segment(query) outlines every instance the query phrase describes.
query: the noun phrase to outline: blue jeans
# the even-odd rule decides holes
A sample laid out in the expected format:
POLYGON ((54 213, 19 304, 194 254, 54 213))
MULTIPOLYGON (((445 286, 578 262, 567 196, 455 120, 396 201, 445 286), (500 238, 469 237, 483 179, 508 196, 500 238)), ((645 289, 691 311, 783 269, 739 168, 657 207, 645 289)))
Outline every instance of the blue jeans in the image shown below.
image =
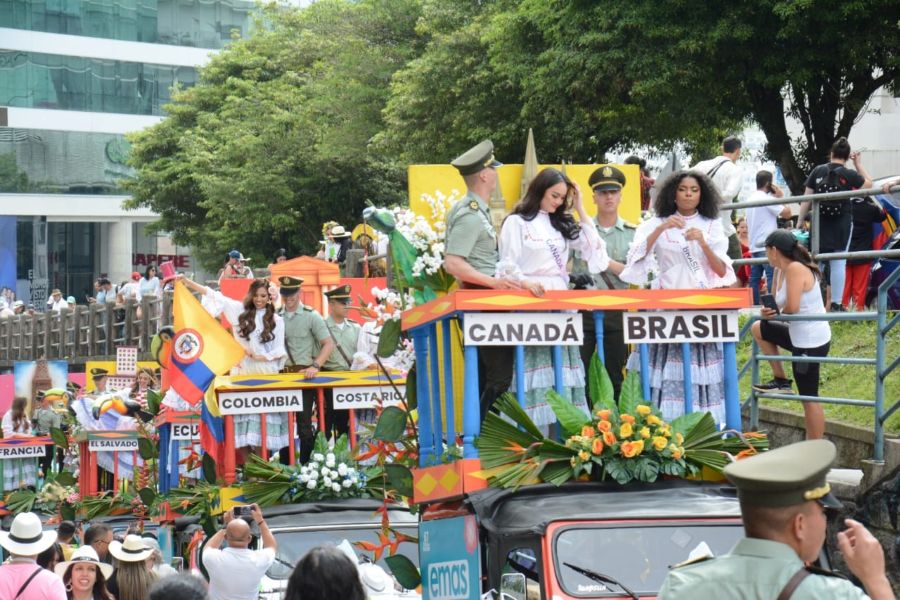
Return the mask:
MULTIPOLYGON (((774 267, 767 263, 755 264, 751 265, 751 272, 749 280, 749 286, 752 291, 754 305, 760 305, 760 292, 759 288, 763 270, 765 270, 766 282, 767 289, 765 293, 771 293, 771 288, 774 275, 774 267)), ((752 252, 752 258, 764 258, 766 255, 766 251, 752 252)))

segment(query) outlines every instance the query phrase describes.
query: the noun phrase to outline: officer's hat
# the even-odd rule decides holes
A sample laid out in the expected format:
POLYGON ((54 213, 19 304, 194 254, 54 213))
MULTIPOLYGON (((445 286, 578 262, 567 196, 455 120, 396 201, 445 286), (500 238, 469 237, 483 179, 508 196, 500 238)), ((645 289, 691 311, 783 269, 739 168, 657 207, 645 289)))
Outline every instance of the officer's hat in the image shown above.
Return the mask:
POLYGON ((619 169, 611 165, 603 165, 594 171, 589 178, 589 185, 593 191, 616 191, 620 190, 625 186, 626 180, 624 173, 619 169))
POLYGON ((343 303, 347 303, 350 301, 352 288, 349 284, 339 286, 323 294, 330 300, 339 301, 343 303))
POLYGON ((282 276, 278 278, 280 295, 283 297, 287 296, 291 296, 299 292, 304 279, 290 276, 282 276))
POLYGON ((101 368, 92 368, 90 371, 93 380, 98 380, 108 376, 109 375, 109 371, 105 369, 101 368))
POLYGON ((724 470, 725 475, 737 488, 741 504, 766 507, 788 507, 814 501, 829 509, 841 509, 843 504, 831 493, 831 488, 825 478, 836 456, 836 448, 832 442, 825 440, 808 440, 765 452, 727 465, 724 470))
POLYGON ((69 380, 71 381, 67 381, 66 386, 67 391, 74 393, 76 393, 82 389, 82 386, 76 382, 69 380))
POLYGON ((475 174, 487 168, 496 168, 503 165, 494 158, 494 150, 493 143, 489 140, 484 140, 453 160, 451 164, 459 171, 460 175, 465 176, 475 174))

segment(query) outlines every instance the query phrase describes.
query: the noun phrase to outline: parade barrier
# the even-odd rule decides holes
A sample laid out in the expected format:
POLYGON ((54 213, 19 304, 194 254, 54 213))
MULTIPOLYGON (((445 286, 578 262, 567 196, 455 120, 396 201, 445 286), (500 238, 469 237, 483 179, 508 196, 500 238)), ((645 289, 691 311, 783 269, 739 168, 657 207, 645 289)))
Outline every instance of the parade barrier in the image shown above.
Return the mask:
POLYGON ((130 470, 137 468, 141 462, 139 455, 139 434, 135 431, 82 431, 73 438, 75 442, 79 443, 79 491, 82 497, 95 496, 99 491, 98 468, 101 462, 100 453, 111 453, 112 469, 104 468, 112 473, 114 483, 113 487, 114 491, 119 492, 123 490, 126 481, 131 478, 131 472, 126 475, 121 474, 120 459, 124 458, 126 463, 130 459, 130 470), (121 456, 121 452, 129 454, 127 458, 121 456))
MULTIPOLYGON (((37 464, 39 460, 45 456, 46 446, 55 444, 50 436, 35 436, 26 438, 16 438, 0 439, 0 461, 19 459, 32 459, 37 464)), ((5 492, 12 491, 3 489, 3 477, 0 477, 0 500, 5 492)), ((3 471, 2 465, 0 465, 0 476, 3 471)))
MULTIPOLYGON (((267 375, 242 375, 217 379, 215 391, 220 411, 224 419, 224 480, 226 485, 232 485, 236 479, 234 415, 259 415, 261 426, 261 439, 266 440, 266 423, 265 416, 269 413, 282 412, 287 414, 289 437, 294 440, 297 418, 311 419, 313 415, 303 415, 303 390, 314 390, 318 409, 316 416, 319 431, 325 431, 327 405, 325 389, 332 390, 334 410, 349 410, 350 446, 356 447, 356 411, 398 404, 405 400, 405 378, 399 373, 392 373, 390 378, 396 387, 396 391, 383 372, 376 370, 356 371, 322 371, 316 378, 308 379, 301 373, 282 373, 267 375)), ((288 443, 289 465, 296 463, 296 443, 288 443)), ((268 459, 269 452, 264 443, 260 453, 263 459, 268 459)))
MULTIPOLYGON (((549 291, 540 298, 527 292, 475 290, 459 290, 405 312, 401 324, 414 340, 417 370, 416 388, 419 417, 419 465, 424 468, 440 461, 444 440, 451 444, 457 435, 454 425, 455 412, 452 373, 454 360, 451 344, 453 327, 462 326, 464 335, 463 361, 465 371, 462 410, 463 459, 478 459, 474 441, 480 430, 478 344, 498 342, 515 347, 515 376, 520 404, 524 398, 524 348, 526 344, 551 345, 557 392, 561 389, 562 356, 560 344, 573 343, 569 336, 580 335, 581 315, 572 311, 590 311, 595 321, 597 349, 602 361, 604 310, 626 311, 626 337, 637 340, 641 361, 641 381, 644 397, 649 398, 650 388, 647 345, 651 343, 680 343, 685 357, 689 357, 691 343, 722 341, 724 353, 726 428, 741 430, 741 424, 735 347, 738 339, 737 316, 740 309, 751 305, 750 289, 719 289, 576 291, 549 291), (438 344, 438 330, 442 332, 442 348, 438 344)), ((687 399, 691 398, 690 360, 685 359, 684 385, 687 399)), ((692 412, 691 403, 686 400, 685 412, 692 412)))

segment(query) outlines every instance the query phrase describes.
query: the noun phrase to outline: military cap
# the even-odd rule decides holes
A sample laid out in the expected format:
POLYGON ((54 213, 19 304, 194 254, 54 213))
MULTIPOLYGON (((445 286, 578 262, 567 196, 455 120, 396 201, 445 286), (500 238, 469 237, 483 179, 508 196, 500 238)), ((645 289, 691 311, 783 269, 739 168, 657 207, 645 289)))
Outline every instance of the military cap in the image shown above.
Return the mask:
POLYGON ((589 178, 589 184, 592 190, 597 191, 605 191, 609 190, 616 191, 620 190, 625 186, 626 180, 624 173, 619 169, 611 165, 603 165, 594 171, 589 178))
POLYGON ((344 284, 346 285, 339 286, 323 294, 330 300, 345 302, 350 300, 352 288, 349 284, 344 284))
POLYGON ((737 488, 740 501, 748 505, 768 507, 784 507, 802 504, 808 501, 816 501, 826 508, 839 509, 843 505, 830 492, 830 486, 826 480, 827 474, 836 457, 836 448, 832 442, 825 440, 807 440, 762 453, 727 465, 723 473, 737 488))
POLYGON ((75 393, 82 389, 82 386, 80 385, 76 382, 69 380, 71 381, 67 381, 66 386, 67 391, 69 391, 75 393))
POLYGON ((279 290, 282 297, 287 296, 291 296, 299 292, 301 286, 304 280, 300 278, 289 276, 282 276, 278 278, 279 286, 279 290))
POLYGON ((460 175, 465 176, 475 174, 486 168, 496 168, 503 165, 494 158, 494 150, 493 143, 489 140, 484 140, 453 160, 451 164, 459 171, 460 175))
POLYGON ((45 391, 41 390, 36 392, 35 397, 36 400, 41 400, 46 396, 45 391))
POLYGON ((93 380, 97 380, 109 375, 109 371, 105 369, 101 368, 92 368, 90 371, 93 380))

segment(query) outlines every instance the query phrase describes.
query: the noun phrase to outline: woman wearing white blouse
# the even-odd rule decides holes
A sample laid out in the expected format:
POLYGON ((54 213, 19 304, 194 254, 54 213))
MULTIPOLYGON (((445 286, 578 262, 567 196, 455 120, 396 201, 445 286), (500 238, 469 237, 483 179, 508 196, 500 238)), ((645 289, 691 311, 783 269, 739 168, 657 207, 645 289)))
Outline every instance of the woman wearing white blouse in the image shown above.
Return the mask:
MULTIPOLYGON (((535 295, 540 296, 547 290, 567 290, 569 278, 567 267, 570 250, 578 250, 592 272, 603 272, 610 266, 604 242, 597 233, 596 226, 584 210, 580 189, 561 172, 551 168, 541 172, 532 180, 524 197, 503 223, 499 240, 500 261, 497 267, 497 276, 514 278, 535 295), (575 221, 570 211, 573 207, 579 214, 580 224, 575 221)), ((546 431, 557 419, 545 398, 546 391, 554 389, 555 380, 550 347, 542 346, 525 347, 525 387, 526 411, 535 423, 546 431)), ((563 397, 588 414, 585 392, 585 375, 578 346, 563 346, 563 397)))

